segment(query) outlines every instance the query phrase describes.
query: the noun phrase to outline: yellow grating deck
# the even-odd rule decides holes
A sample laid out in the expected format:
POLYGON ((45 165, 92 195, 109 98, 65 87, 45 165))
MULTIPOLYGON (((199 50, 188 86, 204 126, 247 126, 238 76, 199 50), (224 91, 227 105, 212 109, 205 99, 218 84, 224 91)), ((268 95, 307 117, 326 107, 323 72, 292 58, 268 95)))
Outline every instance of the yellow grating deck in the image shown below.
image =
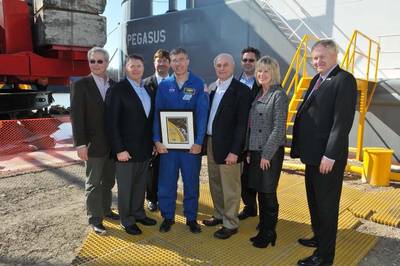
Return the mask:
MULTIPOLYGON (((147 214, 151 217, 157 219, 158 225, 147 227, 139 225, 143 232, 140 236, 131 236, 122 231, 117 222, 106 221, 105 225, 108 229, 108 235, 102 237, 90 232, 74 261, 72 265, 235 265, 295 265, 297 260, 311 254, 313 250, 297 245, 297 238, 307 236, 311 236, 311 232, 303 178, 283 173, 278 190, 278 194, 280 205, 280 215, 277 230, 278 237, 276 246, 263 249, 254 248, 248 239, 256 234, 255 228, 258 222, 258 217, 247 219, 241 222, 239 233, 226 240, 213 239, 213 234, 217 227, 202 227, 202 233, 195 235, 189 232, 182 214, 182 196, 179 192, 177 207, 176 223, 168 233, 159 233, 158 229, 161 222, 160 212, 147 214)), ((356 209, 362 210, 366 202, 370 202, 372 198, 379 198, 378 193, 369 193, 344 186, 340 210, 337 250, 335 261, 335 265, 356 265, 376 243, 376 237, 360 233, 354 230, 358 225, 358 220, 349 210, 356 214, 356 209)), ((200 192, 198 221, 209 217, 212 213, 212 204, 208 184, 201 184, 200 192)), ((393 193, 399 197, 400 191, 396 188, 393 193)))
POLYGON ((351 206, 350 206, 349 210, 357 217, 368 219, 374 222, 395 227, 400 227, 400 194, 399 189, 391 189, 391 190, 379 192, 367 193, 362 196, 361 199, 351 206))

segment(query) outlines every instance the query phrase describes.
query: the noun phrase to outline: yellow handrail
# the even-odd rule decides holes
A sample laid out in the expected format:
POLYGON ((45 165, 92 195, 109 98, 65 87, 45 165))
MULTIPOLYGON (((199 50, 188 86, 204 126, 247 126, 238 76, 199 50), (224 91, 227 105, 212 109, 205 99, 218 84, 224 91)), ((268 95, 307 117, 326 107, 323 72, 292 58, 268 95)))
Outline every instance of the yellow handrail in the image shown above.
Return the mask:
POLYGON ((307 76, 307 60, 311 45, 310 46, 310 42, 314 41, 314 42, 318 40, 318 38, 312 35, 304 35, 298 47, 294 56, 293 57, 289 67, 282 82, 282 86, 285 90, 286 87, 286 94, 289 95, 292 89, 295 89, 298 85, 300 80, 299 78, 300 74, 302 78, 307 76), (287 89, 286 86, 289 81, 287 89), (293 75, 291 79, 290 78, 292 74, 293 75), (293 72, 294 69, 294 74, 293 72), (290 79, 290 83, 289 80, 290 79))
POLYGON ((374 85, 371 91, 368 95, 366 106, 366 112, 369 107, 376 88, 377 83, 377 77, 379 61, 380 44, 366 35, 356 29, 353 34, 347 47, 346 51, 342 60, 341 67, 356 76, 354 70, 355 65, 357 61, 364 59, 368 60, 367 61, 365 74, 358 77, 368 81, 373 81, 374 85), (367 54, 360 50, 360 42, 364 40, 368 43, 367 54), (372 57, 371 53, 375 47, 375 57, 372 57), (372 66, 374 67, 373 76, 370 75, 372 66))
POLYGON ((366 71, 360 74, 362 75, 356 78, 361 79, 359 88, 360 92, 359 103, 359 118, 357 131, 357 146, 354 150, 356 151, 356 159, 361 161, 362 159, 363 138, 365 125, 365 118, 373 96, 377 86, 377 77, 379 61, 380 44, 366 35, 356 30, 355 29, 348 45, 340 67, 350 72, 355 76, 357 75, 354 70, 357 61, 358 63, 358 67, 366 71), (367 52, 361 51, 361 42, 367 45, 367 52), (369 93, 369 81, 374 81, 373 85, 369 93), (376 49, 374 58, 372 55, 372 50, 376 49), (361 65, 362 61, 366 59, 366 65, 361 65), (371 68, 374 67, 373 75, 371 78, 371 68))

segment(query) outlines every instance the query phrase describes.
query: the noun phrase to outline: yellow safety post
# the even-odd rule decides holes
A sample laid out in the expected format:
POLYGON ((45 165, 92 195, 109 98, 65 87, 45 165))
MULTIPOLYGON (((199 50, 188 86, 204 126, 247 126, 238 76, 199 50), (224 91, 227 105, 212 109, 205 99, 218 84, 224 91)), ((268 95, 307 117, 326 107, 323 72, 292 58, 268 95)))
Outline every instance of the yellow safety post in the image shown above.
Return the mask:
POLYGON ((362 180, 367 182, 372 185, 377 186, 389 186, 390 181, 391 169, 391 162, 392 158, 393 150, 379 147, 369 147, 363 149, 364 153, 362 180))

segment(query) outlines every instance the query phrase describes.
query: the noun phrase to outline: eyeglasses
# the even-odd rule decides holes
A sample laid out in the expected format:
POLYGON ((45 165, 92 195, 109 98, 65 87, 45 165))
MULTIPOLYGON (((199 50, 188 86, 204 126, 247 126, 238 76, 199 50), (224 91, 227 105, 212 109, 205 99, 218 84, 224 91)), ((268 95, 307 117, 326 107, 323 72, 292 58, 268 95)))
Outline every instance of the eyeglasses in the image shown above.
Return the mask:
POLYGON ((247 63, 245 62, 250 62, 251 63, 255 62, 255 59, 249 59, 246 58, 242 59, 242 62, 247 63))
POLYGON ((89 64, 95 64, 97 61, 97 64, 103 64, 104 62, 104 61, 100 59, 101 60, 92 60, 88 61, 91 63, 89 64))

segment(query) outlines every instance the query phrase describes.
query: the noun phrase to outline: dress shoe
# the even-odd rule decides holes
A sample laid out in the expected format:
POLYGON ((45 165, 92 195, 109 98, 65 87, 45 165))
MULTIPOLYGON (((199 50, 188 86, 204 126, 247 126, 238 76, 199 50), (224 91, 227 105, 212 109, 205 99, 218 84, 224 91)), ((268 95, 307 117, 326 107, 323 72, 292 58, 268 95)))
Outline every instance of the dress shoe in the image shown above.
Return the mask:
POLYGON ((218 219, 214 217, 209 218, 211 219, 206 219, 201 222, 206 226, 214 226, 220 224, 224 223, 223 222, 223 220, 222 219, 218 219))
POLYGON ((309 239, 304 238, 298 239, 298 243, 304 246, 309 247, 315 248, 318 247, 318 243, 315 237, 313 237, 309 239))
POLYGON ((201 228, 199 224, 198 224, 196 220, 192 220, 194 221, 187 221, 186 223, 189 227, 190 231, 195 234, 199 233, 201 232, 201 228))
POLYGON ((136 222, 140 223, 146 226, 151 226, 156 225, 157 221, 156 223, 156 220, 153 219, 148 217, 146 217, 142 219, 137 219, 136 222))
POLYGON ((96 223, 98 224, 93 224, 91 225, 94 232, 99 235, 106 235, 107 232, 106 229, 102 223, 96 223))
POLYGON ((160 232, 166 232, 170 231, 171 227, 175 222, 174 220, 164 219, 159 229, 160 232))
POLYGON ((243 210, 243 211, 238 214, 239 221, 240 220, 244 220, 250 217, 254 217, 257 216, 257 213, 249 213, 243 210))
POLYGON ((135 224, 129 225, 130 226, 125 226, 121 224, 121 226, 125 231, 127 233, 131 235, 137 235, 142 234, 142 232, 140 228, 135 224))
POLYGON ((105 216, 105 217, 113 220, 119 220, 120 218, 120 216, 116 213, 112 211, 108 214, 106 215, 105 216))
POLYGON ((322 258, 318 256, 314 255, 313 255, 306 258, 302 259, 298 261, 297 265, 302 266, 330 266, 334 263, 333 262, 329 261, 326 261, 322 258))
POLYGON ((147 209, 151 212, 153 212, 157 211, 158 207, 156 202, 154 202, 148 201, 147 205, 147 209))
POLYGON ((221 239, 227 239, 231 237, 232 235, 237 233, 238 231, 238 229, 237 228, 233 229, 229 229, 225 227, 222 227, 222 228, 218 230, 214 233, 214 237, 221 239))

